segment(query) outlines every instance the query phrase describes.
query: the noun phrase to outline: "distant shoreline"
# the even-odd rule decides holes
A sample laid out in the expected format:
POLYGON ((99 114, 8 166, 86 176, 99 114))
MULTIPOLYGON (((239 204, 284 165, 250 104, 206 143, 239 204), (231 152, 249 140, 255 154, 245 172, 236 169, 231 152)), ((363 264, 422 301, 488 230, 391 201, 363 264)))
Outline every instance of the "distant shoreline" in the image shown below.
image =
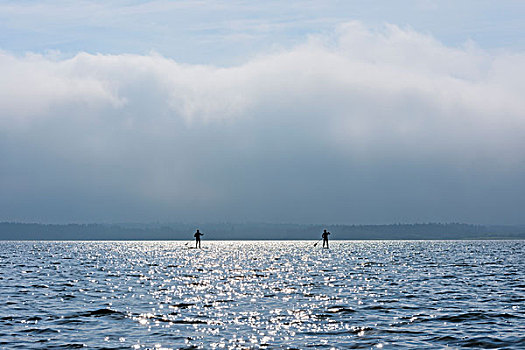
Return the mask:
MULTIPOLYGON (((351 239, 353 240, 338 239, 330 240, 330 242, 452 242, 457 241, 457 242, 480 241, 525 241, 525 238, 483 238, 477 239, 472 239, 351 239)), ((63 240, 38 239, 12 240, 0 239, 0 242, 51 242, 62 243, 73 242, 77 243, 82 242, 157 242, 178 242, 185 243, 189 241, 180 239, 172 240, 138 239, 132 240, 118 239, 97 240, 83 239, 73 240, 75 239, 63 240)), ((315 242, 315 239, 291 239, 287 240, 269 239, 239 239, 225 240, 213 239, 202 242, 203 248, 206 242, 287 242, 315 242)), ((192 240, 190 245, 195 243, 192 240)))
POLYGON ((271 240, 291 241, 320 239, 322 230, 326 228, 332 233, 331 240, 365 240, 369 241, 390 240, 430 240, 434 241, 445 240, 525 240, 525 225, 508 226, 500 225, 496 226, 455 223, 400 224, 382 225, 337 225, 303 224, 225 223, 185 224, 49 224, 0 222, 0 241, 11 241, 192 241, 194 232, 197 227, 204 233, 203 241, 226 241, 233 240, 244 241, 271 240))

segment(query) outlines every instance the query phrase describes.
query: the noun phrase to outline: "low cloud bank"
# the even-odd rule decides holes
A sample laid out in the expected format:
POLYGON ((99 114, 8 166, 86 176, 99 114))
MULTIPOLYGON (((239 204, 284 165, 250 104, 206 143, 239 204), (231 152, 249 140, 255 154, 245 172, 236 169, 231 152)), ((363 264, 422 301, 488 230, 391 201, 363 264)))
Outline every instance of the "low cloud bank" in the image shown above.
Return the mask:
POLYGON ((186 65, 158 55, 109 55, 80 53, 69 59, 29 54, 22 57, 0 52, 0 155, 3 161, 0 188, 6 194, 0 202, 5 219, 57 221, 84 220, 205 220, 376 223, 403 221, 451 221, 515 223, 521 220, 517 209, 525 204, 525 190, 522 179, 525 174, 525 102, 520 93, 525 90, 525 53, 486 52, 467 42, 463 47, 446 47, 428 35, 390 25, 374 30, 355 22, 341 26, 330 35, 310 37, 304 44, 282 51, 261 55, 239 66, 225 67, 186 65))

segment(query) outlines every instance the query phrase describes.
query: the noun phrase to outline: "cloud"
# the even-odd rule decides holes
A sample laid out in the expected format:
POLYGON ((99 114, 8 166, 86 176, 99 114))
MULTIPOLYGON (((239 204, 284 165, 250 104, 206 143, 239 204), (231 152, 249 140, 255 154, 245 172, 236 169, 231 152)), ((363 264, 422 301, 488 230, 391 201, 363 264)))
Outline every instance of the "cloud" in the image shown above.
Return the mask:
POLYGON ((2 173, 2 190, 7 194, 1 208, 11 218, 37 217, 59 220, 142 220, 175 218, 179 220, 241 220, 367 222, 439 220, 484 221, 492 210, 491 221, 514 222, 519 216, 510 206, 493 211, 495 205, 507 202, 511 206, 525 202, 523 184, 516 180, 513 194, 502 181, 512 182, 524 174, 525 146, 525 102, 519 93, 525 89, 525 53, 484 51, 470 41, 461 47, 447 47, 428 35, 391 25, 373 29, 354 21, 341 26, 331 34, 312 36, 301 45, 256 57, 240 65, 228 67, 183 64, 154 53, 147 55, 111 55, 79 53, 70 59, 36 54, 16 56, 6 52, 0 53, 0 154, 7 165, 2 173), (494 205, 471 204, 495 191, 494 205), (39 213, 38 206, 47 208, 39 213))

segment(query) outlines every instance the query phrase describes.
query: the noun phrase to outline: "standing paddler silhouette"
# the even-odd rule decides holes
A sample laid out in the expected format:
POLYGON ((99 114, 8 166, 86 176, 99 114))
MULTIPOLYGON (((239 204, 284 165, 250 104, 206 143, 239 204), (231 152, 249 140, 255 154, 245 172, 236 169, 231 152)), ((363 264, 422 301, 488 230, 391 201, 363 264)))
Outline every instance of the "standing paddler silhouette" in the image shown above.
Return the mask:
POLYGON ((201 248, 201 239, 200 237, 204 234, 200 233, 199 229, 197 229, 196 234, 195 232, 194 236, 196 240, 196 244, 195 248, 201 248))
POLYGON ((323 241, 323 247, 324 249, 326 245, 326 249, 330 248, 329 247, 328 242, 328 235, 330 235, 330 231, 329 233, 325 228, 322 234, 322 238, 314 244, 314 246, 315 248, 322 239, 323 241))
POLYGON ((322 234, 323 243, 323 247, 324 249, 326 244, 326 249, 330 248, 329 247, 328 240, 328 235, 330 235, 330 231, 329 233, 325 228, 324 231, 322 234))

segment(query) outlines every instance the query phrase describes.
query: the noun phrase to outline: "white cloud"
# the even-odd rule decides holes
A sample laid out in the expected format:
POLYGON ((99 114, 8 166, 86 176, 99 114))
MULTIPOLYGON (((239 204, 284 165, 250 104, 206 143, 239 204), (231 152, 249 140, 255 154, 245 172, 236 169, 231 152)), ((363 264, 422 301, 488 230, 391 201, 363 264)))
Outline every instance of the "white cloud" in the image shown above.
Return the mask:
MULTIPOLYGON (((34 55, 16 56, 5 52, 0 54, 0 126, 9 141, 3 152, 14 162, 15 148, 39 148, 38 157, 27 152, 17 168, 43 167, 41 171, 51 177, 55 170, 35 162, 35 158, 50 158, 65 168, 73 187, 89 188, 95 184, 103 184, 138 201, 145 199, 172 208, 190 207, 196 209, 216 205, 234 210, 233 202, 276 189, 288 188, 280 194, 292 201, 309 194, 316 199, 321 194, 311 188, 311 183, 330 175, 321 172, 309 176, 300 172, 324 165, 326 171, 342 174, 322 193, 352 193, 356 191, 345 179, 353 173, 337 164, 359 167, 382 164, 385 158, 409 169, 416 162, 476 172, 493 164, 493 170, 520 171, 525 157, 525 102, 519 93, 525 89, 525 53, 485 52, 469 42, 463 47, 447 47, 429 36, 390 25, 376 31, 354 22, 342 26, 332 35, 314 36, 302 45, 267 55, 261 55, 241 65, 223 68, 211 66, 182 64, 158 55, 95 55, 81 53, 70 59, 34 55), (98 169, 93 178, 86 179, 79 175, 86 169, 98 169)), ((45 181, 34 191, 45 191, 45 181)))

